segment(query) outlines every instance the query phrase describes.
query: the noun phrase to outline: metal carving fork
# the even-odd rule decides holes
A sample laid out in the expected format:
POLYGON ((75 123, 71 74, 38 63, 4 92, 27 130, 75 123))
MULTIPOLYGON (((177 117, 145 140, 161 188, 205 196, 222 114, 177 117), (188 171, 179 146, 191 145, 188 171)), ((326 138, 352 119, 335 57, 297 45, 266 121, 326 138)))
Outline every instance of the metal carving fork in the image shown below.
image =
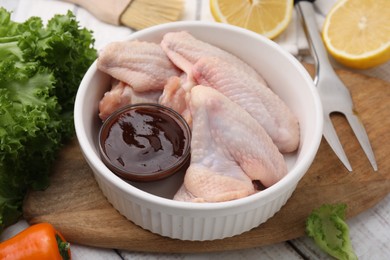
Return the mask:
POLYGON ((333 150, 348 170, 353 171, 350 163, 343 149, 334 127, 330 118, 330 114, 334 112, 342 113, 346 118, 371 164, 374 170, 377 171, 377 164, 366 132, 362 124, 354 111, 352 99, 350 93, 333 69, 329 61, 327 52, 324 46, 316 23, 314 11, 313 1, 295 1, 298 12, 300 15, 305 32, 310 48, 311 53, 315 61, 315 66, 316 74, 314 82, 317 87, 322 102, 324 114, 324 124, 323 135, 333 150))

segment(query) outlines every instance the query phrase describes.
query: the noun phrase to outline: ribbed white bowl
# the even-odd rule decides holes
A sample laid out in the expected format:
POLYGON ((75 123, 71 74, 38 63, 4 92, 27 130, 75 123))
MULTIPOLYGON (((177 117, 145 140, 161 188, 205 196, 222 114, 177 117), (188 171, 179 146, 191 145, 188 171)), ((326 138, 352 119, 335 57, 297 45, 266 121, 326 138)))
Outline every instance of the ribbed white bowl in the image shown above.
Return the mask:
POLYGON ((77 94, 74 111, 76 132, 84 157, 92 169, 95 177, 103 193, 116 209, 127 218, 143 228, 160 235, 183 240, 211 240, 234 236, 250 230, 271 218, 287 201, 313 161, 322 137, 322 111, 319 98, 311 79, 307 72, 295 58, 283 50, 275 43, 257 34, 237 27, 216 23, 194 22, 176 22, 153 27, 137 32, 129 36, 129 41, 134 39, 159 42, 166 32, 186 30, 197 38, 218 46, 238 56, 252 66, 263 76, 270 86, 287 104, 298 118, 300 124, 301 134, 300 146, 297 152, 285 156, 289 172, 281 181, 266 190, 242 199, 218 203, 191 203, 175 201, 170 199, 182 182, 183 174, 179 174, 154 184, 127 183, 111 172, 100 159, 97 144, 99 128, 101 124, 98 114, 98 102, 109 88, 109 77, 96 69, 96 62, 92 65, 84 77, 77 94))

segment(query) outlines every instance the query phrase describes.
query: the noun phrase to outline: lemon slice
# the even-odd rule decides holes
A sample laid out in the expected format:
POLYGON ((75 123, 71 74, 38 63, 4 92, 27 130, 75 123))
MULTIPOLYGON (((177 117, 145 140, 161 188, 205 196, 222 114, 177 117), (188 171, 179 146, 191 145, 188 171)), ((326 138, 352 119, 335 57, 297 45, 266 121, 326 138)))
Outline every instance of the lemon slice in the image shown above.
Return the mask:
POLYGON ((367 69, 382 64, 390 59, 390 0, 342 0, 337 2, 327 16, 325 20, 322 33, 324 42, 329 52, 337 61, 346 66, 359 69, 367 69))
POLYGON ((272 39, 276 37, 286 29, 291 19, 293 7, 293 0, 210 0, 210 8, 212 15, 216 21, 231 24, 251 30, 272 39))

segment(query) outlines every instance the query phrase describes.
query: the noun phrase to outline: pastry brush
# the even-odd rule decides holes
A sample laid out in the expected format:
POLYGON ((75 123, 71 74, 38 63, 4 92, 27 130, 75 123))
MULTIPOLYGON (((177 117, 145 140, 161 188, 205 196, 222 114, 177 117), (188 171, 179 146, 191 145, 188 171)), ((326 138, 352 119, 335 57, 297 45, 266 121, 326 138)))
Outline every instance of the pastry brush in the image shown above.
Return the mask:
POLYGON ((133 29, 138 30, 155 25, 179 20, 182 13, 184 4, 183 0, 116 0, 112 1, 102 0, 64 0, 76 4, 84 8, 101 21, 115 25, 124 25, 133 29))

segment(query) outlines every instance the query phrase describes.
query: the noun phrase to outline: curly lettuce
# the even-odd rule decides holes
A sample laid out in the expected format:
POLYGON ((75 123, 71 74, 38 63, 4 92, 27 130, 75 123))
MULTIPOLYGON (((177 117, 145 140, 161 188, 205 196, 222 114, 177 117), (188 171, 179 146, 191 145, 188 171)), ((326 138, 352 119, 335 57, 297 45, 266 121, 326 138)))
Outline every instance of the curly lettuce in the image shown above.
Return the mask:
POLYGON ((58 151, 67 140, 74 135, 73 116, 74 99, 81 79, 90 65, 97 58, 97 53, 93 46, 94 42, 92 32, 84 28, 80 28, 76 19, 70 11, 65 15, 56 15, 44 26, 42 20, 38 17, 33 17, 22 23, 13 22, 10 18, 10 13, 0 7, 0 232, 6 227, 17 221, 22 214, 22 202, 28 189, 45 189, 49 184, 49 172, 58 151))
POLYGON ((358 259, 353 249, 349 234, 349 227, 345 220, 346 204, 340 203, 342 204, 325 204, 318 208, 314 209, 307 219, 306 224, 306 232, 309 237, 311 237, 320 248, 327 253, 337 259, 344 260, 353 260, 358 259))

